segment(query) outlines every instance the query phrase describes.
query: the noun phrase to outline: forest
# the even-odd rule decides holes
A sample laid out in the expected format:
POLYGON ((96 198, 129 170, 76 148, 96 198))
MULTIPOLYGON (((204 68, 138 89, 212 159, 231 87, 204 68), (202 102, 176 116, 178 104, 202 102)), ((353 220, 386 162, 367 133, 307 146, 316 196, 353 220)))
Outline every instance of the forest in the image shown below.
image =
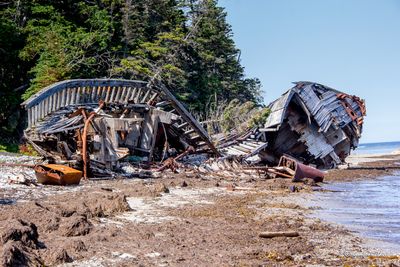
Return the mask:
POLYGON ((153 76, 159 79, 193 112, 203 115, 224 103, 251 103, 252 107, 262 103, 260 81, 256 78, 247 78, 240 62, 240 50, 235 46, 231 27, 227 21, 227 15, 224 9, 218 5, 218 0, 8 0, 2 0, 0 6, 0 150, 17 151, 26 119, 20 103, 42 88, 58 81, 77 78, 120 78, 149 81, 153 76))

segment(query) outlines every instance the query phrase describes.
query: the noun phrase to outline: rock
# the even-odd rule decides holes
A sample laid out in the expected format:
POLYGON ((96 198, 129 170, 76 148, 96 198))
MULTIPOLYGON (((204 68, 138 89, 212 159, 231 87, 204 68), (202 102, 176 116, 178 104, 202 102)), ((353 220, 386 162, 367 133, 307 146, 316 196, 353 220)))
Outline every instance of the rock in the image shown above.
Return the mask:
POLYGON ((188 185, 186 181, 183 181, 181 187, 187 187, 188 185))

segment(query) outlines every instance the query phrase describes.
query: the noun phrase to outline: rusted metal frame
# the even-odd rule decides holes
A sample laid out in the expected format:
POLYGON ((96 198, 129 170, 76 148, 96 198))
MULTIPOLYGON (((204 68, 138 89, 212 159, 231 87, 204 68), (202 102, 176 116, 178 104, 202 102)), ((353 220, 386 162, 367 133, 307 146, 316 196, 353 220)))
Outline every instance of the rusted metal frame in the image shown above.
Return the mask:
POLYGON ((309 178, 313 179, 318 182, 323 180, 324 176, 323 172, 313 167, 309 166, 306 165, 299 162, 294 159, 284 156, 283 155, 280 159, 278 166, 281 167, 286 167, 294 171, 294 173, 292 177, 294 182, 300 181, 304 178, 309 178))
POLYGON ((337 98, 344 101, 347 98, 349 98, 355 102, 356 102, 360 109, 362 116, 366 116, 366 111, 365 102, 363 100, 356 96, 351 96, 347 94, 343 93, 339 93, 338 95, 337 93, 337 98))
POLYGON ((351 107, 345 100, 341 100, 341 103, 345 110, 352 120, 353 121, 355 121, 358 117, 357 115, 351 107))
POLYGON ((33 164, 29 164, 13 163, 0 163, 0 166, 15 167, 20 167, 33 168, 37 165, 33 164))
POLYGON ((293 178, 293 176, 288 174, 283 173, 278 171, 273 168, 267 167, 245 167, 241 168, 244 170, 248 170, 263 171, 267 173, 271 173, 282 176, 282 177, 289 178, 293 178))
MULTIPOLYGON (((86 114, 83 110, 82 113, 83 117, 84 115, 85 121, 82 136, 82 149, 83 169, 83 175, 84 179, 87 179, 87 165, 88 161, 87 152, 87 133, 88 127, 91 121, 97 114, 96 112, 92 112, 89 117, 86 118, 86 114)), ((105 102, 104 101, 100 101, 98 109, 99 110, 103 108, 105 102)))

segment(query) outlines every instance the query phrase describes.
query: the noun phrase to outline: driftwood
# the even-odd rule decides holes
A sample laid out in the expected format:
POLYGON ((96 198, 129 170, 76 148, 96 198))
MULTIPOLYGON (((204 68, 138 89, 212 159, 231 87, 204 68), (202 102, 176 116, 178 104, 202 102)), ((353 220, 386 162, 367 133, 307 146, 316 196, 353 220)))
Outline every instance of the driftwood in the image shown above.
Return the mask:
POLYGON ((264 238, 284 237, 295 237, 299 236, 299 233, 295 231, 287 231, 283 232, 261 232, 259 235, 259 237, 264 238))

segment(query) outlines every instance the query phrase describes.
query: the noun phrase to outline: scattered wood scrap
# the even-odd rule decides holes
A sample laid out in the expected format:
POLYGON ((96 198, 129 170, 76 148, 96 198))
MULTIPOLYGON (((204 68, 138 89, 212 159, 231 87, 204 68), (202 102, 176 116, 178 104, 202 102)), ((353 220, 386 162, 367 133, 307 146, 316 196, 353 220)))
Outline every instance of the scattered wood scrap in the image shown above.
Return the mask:
POLYGON ((259 237, 264 238, 284 237, 298 237, 299 235, 299 233, 295 231, 288 231, 284 232, 261 232, 259 235, 259 237))

